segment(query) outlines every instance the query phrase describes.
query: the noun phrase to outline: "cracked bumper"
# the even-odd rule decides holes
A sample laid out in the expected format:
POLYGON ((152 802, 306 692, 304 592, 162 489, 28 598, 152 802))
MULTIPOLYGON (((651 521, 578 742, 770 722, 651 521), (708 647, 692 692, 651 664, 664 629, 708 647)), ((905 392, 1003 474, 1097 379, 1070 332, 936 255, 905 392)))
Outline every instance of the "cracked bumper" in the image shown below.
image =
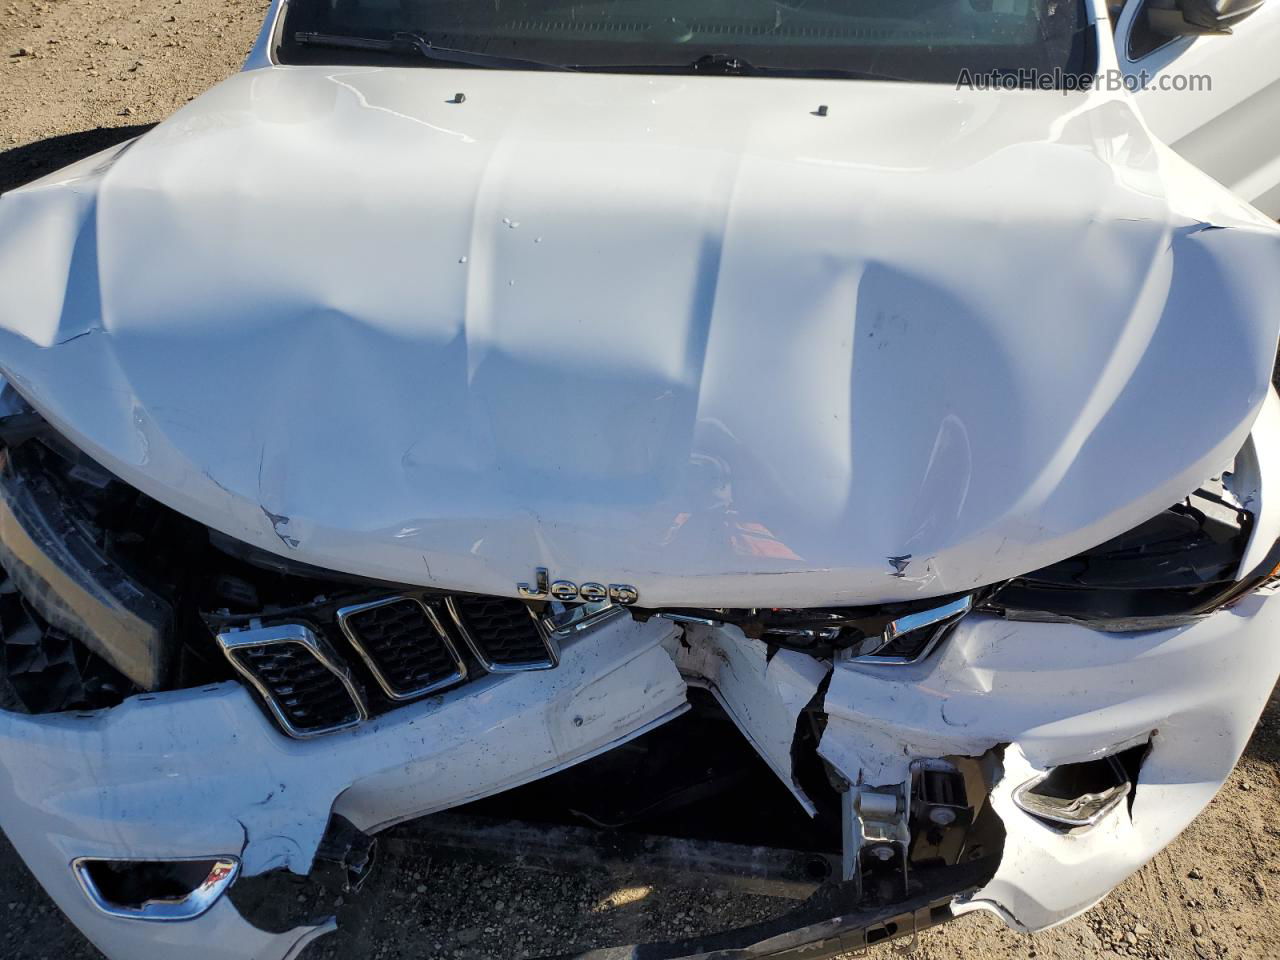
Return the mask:
POLYGON ((956 910, 991 909, 1017 929, 1033 931, 1060 923, 1090 907, 1172 841, 1211 800, 1241 755, 1280 673, 1280 598, 1263 590, 1184 628, 1128 634, 1107 634, 1068 624, 1022 623, 976 617, 966 621, 934 659, 898 670, 837 666, 825 703, 831 721, 821 747, 824 756, 847 775, 872 783, 893 782, 915 756, 972 755, 1004 743, 1003 774, 990 798, 1007 831, 1004 852, 996 876, 956 910), (1012 800, 1013 790, 1049 767, 1093 758, 1151 740, 1132 798, 1086 832, 1062 832, 1023 812, 1012 800))
POLYGON ((248 925, 226 898, 197 920, 165 925, 109 917, 92 907, 72 875, 70 861, 83 856, 140 860, 239 855, 244 877, 283 867, 306 874, 333 812, 365 832, 517 786, 616 746, 685 710, 685 684, 661 645, 674 629, 660 620, 645 624, 617 620, 563 651, 561 665, 554 671, 490 677, 457 691, 418 702, 353 730, 310 742, 284 738, 239 684, 133 698, 117 708, 88 714, 33 717, 0 712, 0 825, 61 909, 112 960, 181 956, 188 960, 272 960, 292 956, 312 930, 270 936, 248 925))
MULTIPOLYGON (((306 873, 332 813, 368 832, 534 780, 639 735, 685 709, 687 688, 668 651, 676 629, 657 619, 644 624, 619 619, 566 647, 559 670, 490 678, 471 687, 402 708, 356 730, 308 742, 280 736, 243 689, 233 684, 132 699, 113 711, 36 718, 0 713, 0 824, 65 913, 110 957, 269 958, 293 957, 323 926, 270 935, 249 925, 226 898, 193 922, 156 924, 107 917, 91 907, 68 868, 75 857, 167 858, 239 855, 247 877, 281 867, 306 873)), ((999 866, 980 881, 918 894, 938 919, 938 894, 957 912, 989 908, 1018 929, 1035 930, 1063 921, 1094 903, 1173 839, 1210 800, 1240 755, 1280 669, 1280 600, 1261 592, 1188 627, 1140 634, 1105 634, 1070 625, 1019 623, 975 616, 965 621, 937 654, 922 664, 892 669, 836 664, 823 706, 829 719, 819 752, 853 783, 894 783, 913 758, 979 754, 1004 744, 1003 772, 990 796, 1007 834, 999 866), (1094 757, 1149 738, 1152 744, 1132 799, 1085 833, 1062 833, 1020 811, 1011 792, 1041 769, 1094 757)), ((739 932, 732 956, 774 957, 805 944, 806 956, 832 955, 900 913, 900 903, 873 916, 835 908, 826 920, 809 916, 788 935, 739 932)))

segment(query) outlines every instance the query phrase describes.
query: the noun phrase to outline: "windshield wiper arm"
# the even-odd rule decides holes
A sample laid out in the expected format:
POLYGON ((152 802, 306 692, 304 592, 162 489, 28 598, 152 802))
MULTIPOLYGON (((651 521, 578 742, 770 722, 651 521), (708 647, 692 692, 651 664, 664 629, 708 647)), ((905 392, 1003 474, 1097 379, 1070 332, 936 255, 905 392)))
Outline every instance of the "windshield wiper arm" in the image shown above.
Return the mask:
POLYGON ((554 70, 558 71, 573 70, 569 66, 438 46, 423 34, 411 31, 400 31, 388 39, 308 32, 299 32, 294 35, 294 41, 302 45, 355 50, 366 50, 419 57, 439 62, 494 69, 554 70))
POLYGON ((700 75, 846 79, 877 81, 903 81, 904 78, 867 71, 854 70, 837 67, 788 67, 758 66, 738 56, 724 53, 710 53, 684 64, 653 64, 599 65, 575 64, 572 69, 588 71, 631 73, 696 74, 700 75))

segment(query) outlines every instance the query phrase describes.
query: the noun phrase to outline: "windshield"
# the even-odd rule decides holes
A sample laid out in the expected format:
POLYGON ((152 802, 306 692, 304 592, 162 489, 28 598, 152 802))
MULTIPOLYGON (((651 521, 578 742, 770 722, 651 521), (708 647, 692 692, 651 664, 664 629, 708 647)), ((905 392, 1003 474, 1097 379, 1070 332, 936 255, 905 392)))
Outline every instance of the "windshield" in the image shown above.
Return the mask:
POLYGON ((519 68, 519 63, 611 72, 762 74, 865 77, 956 84, 963 74, 1036 75, 1036 84, 1062 85, 1061 77, 1077 78, 1094 72, 1091 29, 1081 0, 706 0, 377 0, 289 0, 277 55, 284 63, 385 63, 390 60, 421 66, 460 66, 428 55, 431 47, 482 55, 461 66, 519 68), (382 45, 344 46, 341 38, 382 41, 382 45), (407 33, 414 33, 417 44, 388 42, 407 33))

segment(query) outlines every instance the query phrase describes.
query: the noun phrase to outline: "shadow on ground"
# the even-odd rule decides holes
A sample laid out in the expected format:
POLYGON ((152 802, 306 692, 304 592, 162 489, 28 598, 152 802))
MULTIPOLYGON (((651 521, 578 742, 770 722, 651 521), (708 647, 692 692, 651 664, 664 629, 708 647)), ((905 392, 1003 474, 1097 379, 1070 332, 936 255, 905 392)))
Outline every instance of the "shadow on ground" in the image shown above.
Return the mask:
POLYGON ((0 193, 10 190, 129 139, 139 136, 152 128, 154 123, 110 128, 101 128, 63 135, 19 146, 0 153, 0 193))
POLYGON ((1245 750, 1244 757, 1268 763, 1280 769, 1280 684, 1273 691, 1245 750))

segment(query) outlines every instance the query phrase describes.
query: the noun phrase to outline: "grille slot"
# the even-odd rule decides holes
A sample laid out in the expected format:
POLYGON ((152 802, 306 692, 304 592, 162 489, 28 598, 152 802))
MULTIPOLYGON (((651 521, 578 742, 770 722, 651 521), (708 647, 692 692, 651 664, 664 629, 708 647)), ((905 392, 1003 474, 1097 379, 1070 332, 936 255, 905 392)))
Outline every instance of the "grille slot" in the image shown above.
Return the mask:
POLYGON ((554 668, 558 663, 559 650, 550 632, 544 629, 531 609, 519 599, 473 596, 453 596, 446 601, 451 616, 470 649, 487 670, 497 673, 554 668))
POLYGON ((263 699, 286 733, 298 739, 337 731, 361 723, 368 715, 362 694, 352 679, 348 667, 309 627, 298 623, 218 634, 218 641, 234 668, 246 678, 263 699))
POLYGON ((344 634, 365 662, 384 693, 393 700, 404 700, 425 695, 460 682, 466 678, 466 666, 451 639, 443 628, 436 610, 417 598, 397 596, 340 609, 337 613, 338 622, 344 634))

